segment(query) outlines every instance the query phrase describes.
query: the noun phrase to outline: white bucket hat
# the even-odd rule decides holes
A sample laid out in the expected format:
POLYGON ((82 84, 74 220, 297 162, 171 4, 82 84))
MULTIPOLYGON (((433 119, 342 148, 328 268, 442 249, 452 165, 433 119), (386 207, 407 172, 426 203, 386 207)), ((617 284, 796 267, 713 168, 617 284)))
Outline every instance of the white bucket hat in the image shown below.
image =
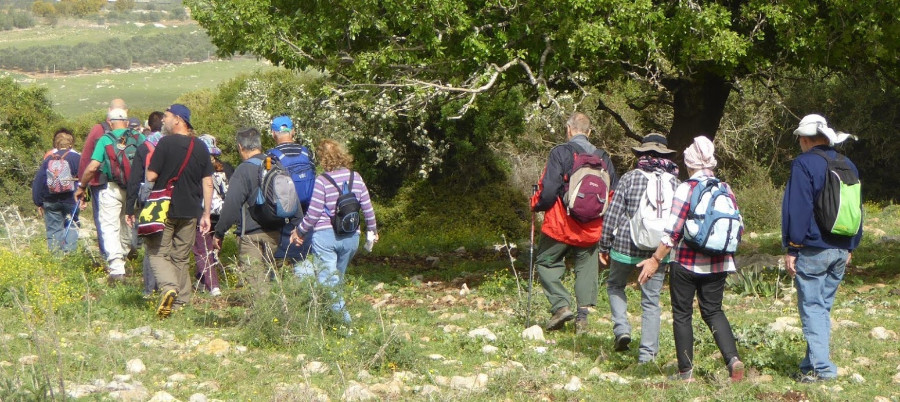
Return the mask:
POLYGON ((799 123, 798 128, 794 130, 794 135, 801 136, 814 136, 820 133, 828 138, 831 146, 841 143, 849 138, 853 138, 854 140, 858 140, 858 137, 847 133, 837 132, 828 126, 826 120, 823 116, 815 114, 809 114, 802 118, 799 123))

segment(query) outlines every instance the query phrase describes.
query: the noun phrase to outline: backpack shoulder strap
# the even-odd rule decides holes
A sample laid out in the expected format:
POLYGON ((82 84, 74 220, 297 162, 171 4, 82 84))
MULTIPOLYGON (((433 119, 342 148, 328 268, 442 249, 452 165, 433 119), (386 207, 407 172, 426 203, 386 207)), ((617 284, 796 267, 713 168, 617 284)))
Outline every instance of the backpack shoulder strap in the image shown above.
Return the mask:
MULTIPOLYGON (((340 187, 332 177, 326 173, 323 173, 323 176, 337 189, 339 193, 342 193, 342 189, 340 187)), ((352 179, 352 171, 351 173, 351 181, 352 179)))
POLYGON ((354 171, 350 170, 350 178, 347 187, 346 193, 352 193, 353 189, 353 185, 355 173, 354 171))
POLYGON ((267 152, 269 155, 273 156, 279 160, 280 162, 285 156, 285 154, 276 148, 273 148, 267 152))

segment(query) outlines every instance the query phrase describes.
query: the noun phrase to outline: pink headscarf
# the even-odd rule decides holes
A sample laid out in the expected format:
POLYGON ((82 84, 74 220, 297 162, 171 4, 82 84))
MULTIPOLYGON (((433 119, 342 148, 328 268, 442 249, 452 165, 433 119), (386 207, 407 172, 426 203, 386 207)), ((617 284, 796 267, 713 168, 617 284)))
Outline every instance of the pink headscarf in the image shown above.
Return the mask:
POLYGON ((710 169, 717 166, 717 161, 714 156, 714 145, 706 136, 699 136, 694 138, 693 142, 684 152, 684 158, 686 166, 692 169, 698 170, 701 169, 710 169))

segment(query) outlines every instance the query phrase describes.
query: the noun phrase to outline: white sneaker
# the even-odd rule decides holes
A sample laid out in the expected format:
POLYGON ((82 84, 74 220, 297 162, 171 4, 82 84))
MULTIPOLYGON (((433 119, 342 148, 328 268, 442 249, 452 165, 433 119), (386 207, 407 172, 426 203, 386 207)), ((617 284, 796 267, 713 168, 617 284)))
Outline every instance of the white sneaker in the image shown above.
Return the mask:
POLYGON ((209 294, 212 296, 216 297, 221 295, 221 292, 219 288, 217 287, 211 290, 209 294))

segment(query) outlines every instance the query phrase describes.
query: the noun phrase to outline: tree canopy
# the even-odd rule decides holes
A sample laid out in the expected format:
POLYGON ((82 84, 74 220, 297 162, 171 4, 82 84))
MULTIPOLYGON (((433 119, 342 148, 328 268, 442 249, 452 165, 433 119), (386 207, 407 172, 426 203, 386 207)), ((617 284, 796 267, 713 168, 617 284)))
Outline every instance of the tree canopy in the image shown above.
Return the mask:
MULTIPOLYGON (((805 67, 822 66, 838 70, 865 67, 897 84, 900 62, 897 37, 900 32, 900 0, 874 2, 789 0, 698 1, 608 0, 546 0, 537 2, 481 0, 351 0, 294 2, 286 0, 186 0, 195 19, 207 29, 212 40, 222 54, 249 53, 293 69, 315 68, 327 71, 347 85, 372 85, 383 88, 408 87, 447 94, 466 101, 459 112, 476 107, 481 96, 517 84, 530 88, 529 98, 545 106, 554 106, 557 95, 604 87, 606 83, 630 78, 645 84, 647 89, 628 103, 635 110, 653 104, 671 107, 670 119, 654 122, 659 131, 668 132, 673 147, 682 147, 696 134, 715 136, 729 93, 747 79, 769 79, 787 66, 805 67)), ((600 102, 600 109, 612 114, 632 137, 639 137, 616 111, 600 102)))

